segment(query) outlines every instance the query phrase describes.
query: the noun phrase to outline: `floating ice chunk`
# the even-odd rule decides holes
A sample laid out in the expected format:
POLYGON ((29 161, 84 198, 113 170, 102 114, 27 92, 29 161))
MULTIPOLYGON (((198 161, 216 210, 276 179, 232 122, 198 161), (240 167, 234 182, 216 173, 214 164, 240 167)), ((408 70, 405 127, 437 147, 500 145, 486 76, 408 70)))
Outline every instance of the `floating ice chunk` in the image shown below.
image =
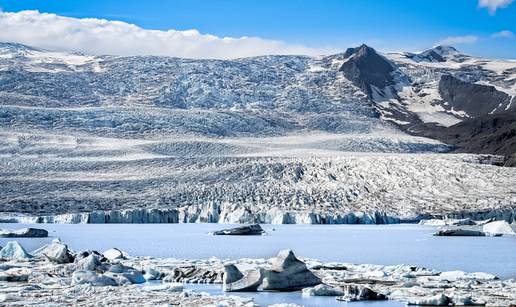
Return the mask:
POLYGON ((145 286, 140 289, 143 291, 159 291, 178 292, 183 292, 184 288, 183 284, 181 283, 165 283, 167 284, 163 284, 155 286, 145 286))
POLYGON ((145 283, 146 281, 144 277, 141 272, 131 267, 124 266, 120 264, 116 264, 112 266, 106 274, 116 279, 119 284, 124 284, 128 283, 135 284, 145 283))
POLYGON ((428 297, 419 298, 411 300, 409 300, 408 305, 436 306, 474 306, 472 305, 481 306, 486 304, 483 302, 477 301, 471 298, 471 296, 462 296, 458 295, 452 296, 448 296, 444 294, 439 294, 439 295, 428 297))
POLYGON ((408 305, 413 305, 432 306, 447 306, 451 303, 451 299, 447 296, 445 294, 441 294, 435 296, 419 298, 408 301, 408 305))
POLYGON ((0 258, 11 259, 29 259, 33 257, 28 253, 26 251, 17 241, 9 241, 0 251, 0 258))
POLYGON ((485 302, 482 302, 474 300, 471 296, 463 296, 457 295, 452 297, 453 305, 456 306, 470 306, 474 305, 481 306, 485 305, 485 302))
POLYGON ((89 284, 95 286, 117 286, 118 284, 115 279, 108 276, 101 275, 96 273, 92 271, 87 271, 79 270, 72 273, 72 285, 89 284))
POLYGON ((378 270, 374 270, 376 271, 368 271, 363 275, 371 278, 382 278, 387 276, 388 274, 384 271, 378 270))
POLYGON ((428 220, 422 220, 418 223, 421 225, 430 226, 445 226, 446 224, 446 222, 444 220, 440 219, 432 219, 428 220))
POLYGON ((125 259, 128 257, 126 253, 122 251, 117 248, 112 248, 103 252, 103 254, 104 257, 110 260, 114 260, 125 259))
POLYGON ((45 257, 49 260, 56 263, 61 264, 66 263, 70 263, 74 261, 74 258, 67 246, 67 245, 63 244, 58 241, 53 241, 52 243, 39 249, 33 252, 36 255, 41 255, 45 257))
POLYGON ((358 301, 372 301, 387 300, 388 298, 383 294, 375 291, 365 286, 361 285, 352 284, 348 284, 343 287, 344 295, 336 298, 339 301, 351 302, 358 301))
POLYGON ((344 295, 344 291, 341 290, 328 285, 322 284, 321 284, 314 287, 306 288, 305 287, 302 291, 302 295, 305 296, 340 296, 344 295))
POLYGON ((505 221, 495 221, 485 224, 482 229, 484 233, 488 233, 492 235, 514 235, 516 234, 514 230, 512 228, 510 224, 505 221))
POLYGON ((0 237, 10 238, 27 237, 48 237, 48 231, 43 229, 31 228, 21 228, 23 229, 9 230, 0 230, 0 237))
POLYGON ((494 280, 498 279, 498 277, 494 275, 487 273, 480 272, 468 273, 461 271, 446 271, 448 272, 443 272, 438 276, 442 279, 450 281, 463 280, 471 279, 480 280, 494 280))

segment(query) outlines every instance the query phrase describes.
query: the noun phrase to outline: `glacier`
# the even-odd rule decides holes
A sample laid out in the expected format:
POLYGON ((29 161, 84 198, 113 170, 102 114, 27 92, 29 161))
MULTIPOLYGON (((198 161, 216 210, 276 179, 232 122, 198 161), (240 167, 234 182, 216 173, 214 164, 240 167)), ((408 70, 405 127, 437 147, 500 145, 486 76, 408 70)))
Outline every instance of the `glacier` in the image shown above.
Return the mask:
POLYGON ((443 75, 451 75, 474 84, 486 82, 515 99, 516 62, 475 58, 446 48, 420 54, 394 53, 375 56, 378 61, 388 61, 387 86, 362 87, 344 68, 358 61, 358 50, 369 50, 368 55, 377 53, 362 46, 345 53, 321 57, 293 56, 267 56, 229 60, 196 60, 154 56, 124 57, 52 52, 18 44, 0 43, 0 187, 1 221, 89 223, 163 223, 192 222, 245 223, 386 223, 415 222, 427 218, 494 218, 513 222, 516 205, 515 168, 502 168, 503 158, 490 155, 450 154, 455 147, 433 139, 410 135, 410 129, 399 130, 407 123, 435 122, 446 127, 471 116, 467 112, 448 107, 439 92, 439 81, 443 75))

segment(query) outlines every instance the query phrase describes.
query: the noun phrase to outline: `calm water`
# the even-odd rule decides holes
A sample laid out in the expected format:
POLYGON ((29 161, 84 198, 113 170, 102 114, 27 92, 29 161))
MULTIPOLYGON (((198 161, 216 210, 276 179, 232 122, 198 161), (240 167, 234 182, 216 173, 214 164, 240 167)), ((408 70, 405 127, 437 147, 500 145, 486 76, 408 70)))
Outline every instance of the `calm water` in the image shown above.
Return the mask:
POLYGON ((214 295, 234 295, 246 298, 253 298, 255 303, 261 306, 265 306, 273 304, 287 303, 310 307, 397 307, 406 306, 406 304, 398 301, 365 302, 354 302, 348 303, 336 300, 335 297, 303 297, 300 291, 290 292, 247 292, 224 293, 221 285, 209 285, 187 284, 185 288, 194 290, 197 292, 205 292, 214 295))
MULTIPOLYGON (((250 258, 269 258, 275 256, 279 250, 289 248, 300 256, 318 259, 324 261, 382 264, 405 264, 422 266, 439 270, 461 270, 469 272, 488 272, 503 278, 516 278, 516 237, 432 237, 435 228, 416 225, 262 225, 269 235, 244 237, 234 236, 211 236, 209 232, 230 226, 215 224, 47 224, 33 225, 11 224, 0 224, 0 228, 20 228, 29 226, 47 229, 52 237, 46 238, 26 238, 17 240, 30 252, 57 237, 75 250, 92 249, 102 251, 116 246, 133 256, 169 257, 191 259, 207 259, 214 256, 225 259, 250 258)), ((1 246, 11 239, 0 239, 1 246)))

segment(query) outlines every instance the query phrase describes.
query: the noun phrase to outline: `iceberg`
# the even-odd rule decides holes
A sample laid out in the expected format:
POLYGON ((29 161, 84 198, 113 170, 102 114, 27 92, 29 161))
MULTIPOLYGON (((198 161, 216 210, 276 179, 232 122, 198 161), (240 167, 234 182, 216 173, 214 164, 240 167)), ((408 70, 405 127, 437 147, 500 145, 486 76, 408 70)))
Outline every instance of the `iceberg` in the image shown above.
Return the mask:
POLYGON ((484 233, 488 233, 491 235, 514 235, 516 234, 514 230, 512 228, 510 224, 505 221, 494 221, 489 223, 488 223, 483 226, 482 229, 484 233))
POLYGON ((2 258, 12 260, 17 259, 15 260, 24 259, 29 259, 33 257, 16 241, 9 241, 0 251, 0 258, 2 258))

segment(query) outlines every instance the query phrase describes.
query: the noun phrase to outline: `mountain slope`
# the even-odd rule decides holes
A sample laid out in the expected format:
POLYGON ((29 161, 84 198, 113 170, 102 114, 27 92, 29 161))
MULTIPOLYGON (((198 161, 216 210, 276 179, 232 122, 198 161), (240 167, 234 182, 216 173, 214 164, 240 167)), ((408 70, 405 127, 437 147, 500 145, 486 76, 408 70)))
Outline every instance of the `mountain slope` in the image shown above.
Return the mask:
POLYGON ((382 115, 385 120, 395 122, 404 130, 412 134, 436 138, 456 146, 458 151, 465 152, 513 155, 516 151, 508 134, 513 129, 512 122, 516 109, 516 61, 483 59, 463 54, 451 47, 440 46, 417 54, 407 53, 388 54, 388 56, 410 80, 410 86, 400 86, 399 100, 390 100, 382 115), (390 114, 389 109, 402 109, 402 112, 390 114), (411 117, 395 116, 400 113, 413 115, 411 117), (491 116, 491 114, 502 114, 499 116, 491 116))
MULTIPOLYGON (((483 115, 475 118, 467 119, 457 124, 447 127, 437 125, 425 124, 418 126, 412 127, 413 134, 434 138, 455 146, 457 152, 464 152, 483 153, 503 155, 509 157, 515 155, 516 151, 516 112, 507 112, 505 113, 483 115)), ((512 162, 506 165, 513 166, 512 162)))
MULTIPOLYGON (((378 131, 396 131, 395 126, 410 133, 425 136, 433 135, 420 130, 433 125, 448 127, 465 120, 494 113, 513 112, 516 89, 516 62, 475 58, 461 53, 452 47, 439 46, 419 53, 380 54, 366 45, 348 49, 345 53, 319 58, 300 56, 269 56, 230 60, 194 60, 152 56, 134 57, 98 56, 48 51, 17 44, 0 43, 0 126, 14 131, 41 130, 52 132, 59 131, 116 137, 151 138, 167 135, 184 134, 227 137, 284 135, 306 131, 320 131, 349 134, 366 134, 378 131)), ((476 151, 477 146, 459 147, 476 151)))
POLYGON ((383 126, 374 107, 367 98, 336 70, 331 68, 331 61, 326 59, 318 60, 301 56, 279 56, 259 57, 229 61, 207 60, 193 60, 164 57, 98 57, 44 51, 18 45, 2 44, 0 48, 0 103, 1 107, 0 126, 23 129, 29 128, 57 130, 69 127, 76 132, 107 134, 114 136, 157 135, 172 133, 187 133, 216 136, 263 135, 283 134, 305 129, 352 133, 363 133, 383 126))
POLYGON ((453 110, 459 110, 464 112, 470 117, 475 117, 511 111, 516 108, 516 104, 512 105, 512 101, 514 98, 503 92, 497 90, 492 86, 465 82, 457 78, 450 75, 443 75, 439 83, 439 93, 442 99, 447 102, 446 109, 453 110))

